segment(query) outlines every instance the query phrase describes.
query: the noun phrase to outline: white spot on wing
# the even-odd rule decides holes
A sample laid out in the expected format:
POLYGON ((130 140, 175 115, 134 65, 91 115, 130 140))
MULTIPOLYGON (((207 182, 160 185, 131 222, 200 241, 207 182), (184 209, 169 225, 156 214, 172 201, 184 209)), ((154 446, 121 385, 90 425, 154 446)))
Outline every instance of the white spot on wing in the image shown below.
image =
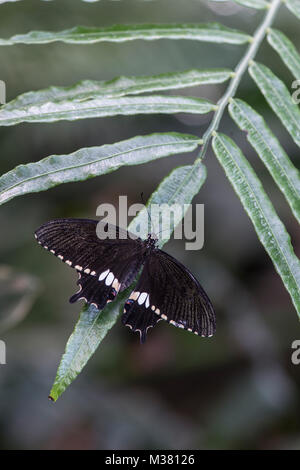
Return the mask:
POLYGON ((146 292, 142 292, 139 297, 138 300, 138 304, 141 305, 144 303, 148 295, 146 292))
POLYGON ((105 279, 109 272, 109 269, 105 270, 107 271, 102 272, 99 276, 99 281, 103 281, 101 280, 105 279))
POLYGON ((105 283, 107 286, 111 285, 114 279, 114 274, 111 272, 110 272, 107 277, 105 281, 105 283))
POLYGON ((129 298, 130 299, 134 300, 134 301, 139 297, 140 293, 139 291, 136 291, 132 292, 132 293, 129 298))
POLYGON ((115 278, 113 282, 112 287, 118 292, 120 288, 120 284, 117 278, 115 278))

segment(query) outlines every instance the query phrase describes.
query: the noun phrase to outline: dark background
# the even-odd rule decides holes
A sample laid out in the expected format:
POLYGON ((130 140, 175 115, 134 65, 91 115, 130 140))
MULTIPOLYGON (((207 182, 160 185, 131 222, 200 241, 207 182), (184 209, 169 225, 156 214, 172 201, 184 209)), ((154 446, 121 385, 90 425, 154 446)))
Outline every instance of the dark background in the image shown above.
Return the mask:
MULTIPOLYGON (((218 323, 217 333, 211 340, 201 339, 161 322, 149 335, 147 343, 141 347, 137 336, 118 322, 105 339, 82 373, 55 405, 47 399, 66 342, 78 317, 81 306, 68 304, 68 298, 74 292, 76 273, 39 248, 33 239, 33 232, 43 222, 56 217, 95 217, 96 207, 103 202, 117 203, 118 195, 128 195, 129 203, 140 202, 141 190, 147 198, 174 166, 192 162, 197 153, 174 156, 145 165, 123 168, 111 174, 83 182, 63 185, 45 192, 14 199, 0 208, 0 303, 0 338, 7 343, 7 365, 0 366, 0 447, 4 449, 173 449, 196 448, 261 449, 300 448, 299 411, 300 366, 291 364, 292 342, 300 337, 299 322, 289 297, 256 235, 252 225, 210 149, 205 160, 209 177, 194 202, 205 204, 205 246, 200 252, 185 252, 184 241, 171 241, 164 247, 193 271, 208 292, 215 306, 218 323)), ((52 85, 68 86, 82 79, 109 79, 121 75, 146 75, 193 68, 224 67, 234 68, 245 46, 216 45, 186 41, 163 40, 150 42, 135 41, 122 44, 102 43, 88 46, 57 43, 47 45, 2 47, 0 51, 0 79, 7 83, 7 102, 25 91, 42 89, 52 85)), ((197 0, 117 1, 101 1, 94 3, 70 0, 48 2, 25 0, 0 6, 1 37, 36 30, 62 30, 79 24, 101 26, 117 23, 151 23, 219 21, 226 25, 252 33, 265 13, 253 11, 230 2, 216 3, 197 0)), ((49 155, 69 153, 79 148, 116 142, 138 135, 167 131, 180 131, 202 136, 212 117, 181 114, 107 118, 45 124, 25 124, 0 129, 0 160, 1 174, 21 163, 37 161, 49 155)), ((231 120, 225 116, 220 127, 241 146, 258 173, 280 216, 290 232, 295 250, 300 253, 299 229, 284 199, 260 161, 231 120)), ((295 164, 299 167, 299 151, 271 111, 249 77, 245 75, 238 94, 263 114, 295 164)), ((265 42, 256 59, 273 68, 290 89, 293 78, 270 47, 265 42)), ((300 35, 299 22, 282 6, 276 23, 299 48, 300 35)), ((215 101, 223 94, 226 84, 176 91, 172 93, 206 97, 215 101)))

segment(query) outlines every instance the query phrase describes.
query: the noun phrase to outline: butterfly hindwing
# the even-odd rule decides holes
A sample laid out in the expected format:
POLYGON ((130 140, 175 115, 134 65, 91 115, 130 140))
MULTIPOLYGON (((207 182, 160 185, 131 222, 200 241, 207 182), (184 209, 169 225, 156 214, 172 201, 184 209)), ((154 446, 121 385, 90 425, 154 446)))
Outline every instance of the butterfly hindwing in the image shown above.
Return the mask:
POLYGON ((129 326, 134 330, 141 330, 141 338, 145 338, 148 327, 156 325, 155 314, 158 319, 162 319, 177 327, 182 328, 201 336, 212 336, 215 331, 215 314, 211 303, 208 297, 198 282, 194 277, 182 264, 166 253, 156 248, 146 260, 139 282, 126 303, 123 316, 123 322, 129 326), (141 329, 142 315, 146 318, 141 329))
POLYGON ((106 303, 114 300, 119 290, 119 285, 118 281, 113 281, 109 286, 104 282, 99 282, 98 278, 79 272, 79 278, 77 283, 79 286, 79 291, 70 298, 70 302, 73 303, 81 299, 85 300, 88 304, 92 304, 100 310, 105 307, 106 303))
POLYGON ((130 327, 133 332, 139 331, 141 343, 145 342, 148 329, 155 326, 157 322, 162 319, 150 308, 149 293, 148 295, 149 285, 149 281, 145 267, 145 265, 135 289, 125 303, 122 319, 123 324, 130 327))

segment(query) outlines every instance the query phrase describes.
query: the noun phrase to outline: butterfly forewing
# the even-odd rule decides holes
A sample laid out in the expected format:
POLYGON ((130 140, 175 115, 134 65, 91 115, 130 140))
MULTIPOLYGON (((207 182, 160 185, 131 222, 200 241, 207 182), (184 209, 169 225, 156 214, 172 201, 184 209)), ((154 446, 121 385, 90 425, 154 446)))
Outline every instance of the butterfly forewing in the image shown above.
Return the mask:
POLYGON ((127 288, 137 275, 144 259, 145 246, 140 239, 126 236, 126 232, 116 227, 106 224, 106 231, 113 230, 113 238, 99 239, 96 232, 98 221, 83 219, 57 219, 44 224, 36 231, 35 236, 40 244, 67 264, 77 270, 79 274, 79 291, 70 298, 71 303, 83 298, 87 303, 94 303, 101 310, 109 300, 113 300, 117 293, 127 288), (121 231, 123 238, 119 238, 121 231))

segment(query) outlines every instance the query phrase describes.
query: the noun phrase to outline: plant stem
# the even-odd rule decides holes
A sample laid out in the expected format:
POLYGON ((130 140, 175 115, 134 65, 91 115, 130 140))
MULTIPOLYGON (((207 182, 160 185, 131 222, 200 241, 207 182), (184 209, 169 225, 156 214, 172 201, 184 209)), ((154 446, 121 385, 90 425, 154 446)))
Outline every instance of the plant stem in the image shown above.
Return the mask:
POLYGON ((269 4, 267 12, 261 24, 257 29, 244 56, 241 59, 236 68, 226 91, 217 104, 217 108, 210 124, 203 137, 203 144, 198 157, 195 161, 195 165, 199 164, 203 159, 205 157, 208 146, 212 137, 218 129, 220 121, 227 106, 230 101, 234 96, 242 78, 249 65, 254 58, 261 44, 265 37, 268 30, 272 24, 283 0, 272 0, 269 4))

